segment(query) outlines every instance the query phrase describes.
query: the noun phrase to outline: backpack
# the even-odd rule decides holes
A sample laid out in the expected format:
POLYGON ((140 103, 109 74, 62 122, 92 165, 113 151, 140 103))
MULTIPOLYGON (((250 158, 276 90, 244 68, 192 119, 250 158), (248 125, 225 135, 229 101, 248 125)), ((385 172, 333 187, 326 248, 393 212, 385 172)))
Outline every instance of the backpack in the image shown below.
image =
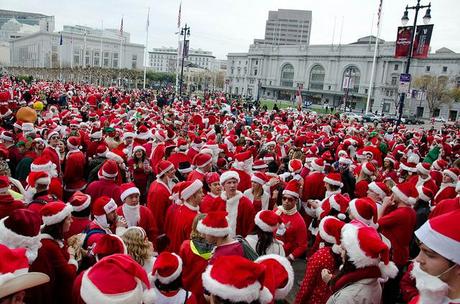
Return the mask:
POLYGON ((243 237, 238 235, 234 238, 242 245, 243 249, 244 257, 252 261, 255 261, 259 256, 257 253, 243 237))

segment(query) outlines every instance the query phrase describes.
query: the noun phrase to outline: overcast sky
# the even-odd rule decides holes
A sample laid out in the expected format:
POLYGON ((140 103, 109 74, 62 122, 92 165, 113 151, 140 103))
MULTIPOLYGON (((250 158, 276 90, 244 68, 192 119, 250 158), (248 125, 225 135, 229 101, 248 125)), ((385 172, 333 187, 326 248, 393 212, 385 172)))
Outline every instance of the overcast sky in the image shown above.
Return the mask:
MULTIPOLYGON (((335 25, 334 43, 350 43, 371 33, 376 34, 377 11, 379 0, 182 0, 182 27, 186 22, 191 28, 190 47, 212 51, 217 58, 225 59, 228 52, 246 52, 254 38, 263 38, 268 11, 281 8, 311 10, 313 15, 310 44, 331 44, 335 25)), ((145 44, 145 29, 148 6, 150 10, 149 48, 166 46, 177 47, 177 21, 179 0, 82 0, 75 1, 63 0, 48 0, 44 1, 28 0, 9 1, 1 0, 3 9, 42 13, 55 16, 57 31, 61 30, 64 24, 73 25, 78 24, 101 28, 102 19, 105 28, 119 28, 122 15, 124 16, 124 30, 131 33, 131 42, 145 44)), ((432 20, 434 30, 431 42, 432 51, 444 46, 460 53, 460 0, 432 0, 432 20)), ((383 12, 381 22, 381 38, 388 41, 394 41, 396 37, 396 28, 401 25, 400 21, 406 4, 415 5, 417 0, 383 0, 383 12)), ((426 10, 422 9, 419 13, 420 25, 426 10)), ((409 23, 412 24, 415 10, 411 10, 409 23)), ((422 4, 428 4, 428 0, 422 0, 422 4)))

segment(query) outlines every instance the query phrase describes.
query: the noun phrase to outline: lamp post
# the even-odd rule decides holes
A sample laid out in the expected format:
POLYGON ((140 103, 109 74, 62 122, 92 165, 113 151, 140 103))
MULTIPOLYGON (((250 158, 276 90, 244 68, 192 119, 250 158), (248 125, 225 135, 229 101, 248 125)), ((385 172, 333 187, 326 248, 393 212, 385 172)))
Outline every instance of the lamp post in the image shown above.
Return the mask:
POLYGON ((190 28, 189 26, 188 28, 186 23, 185 25, 181 30, 180 35, 184 36, 181 55, 181 72, 180 76, 179 95, 179 99, 182 95, 183 77, 184 63, 185 57, 186 43, 187 39, 186 41, 187 36, 190 36, 190 28))
MULTIPOLYGON (((409 70, 413 51, 413 44, 416 31, 417 23, 418 13, 420 9, 427 8, 425 15, 423 18, 423 23, 428 24, 431 19, 431 2, 427 5, 420 5, 420 0, 417 0, 417 5, 409 7, 407 4, 402 19, 401 17, 401 21, 404 26, 408 23, 409 19, 408 14, 408 10, 411 9, 415 10, 415 16, 411 36, 409 51, 407 57, 407 61, 405 70, 405 74, 409 74, 409 70)), ((401 93, 400 97, 399 108, 399 113, 396 128, 398 128, 400 124, 403 112, 405 97, 406 93, 401 93)))

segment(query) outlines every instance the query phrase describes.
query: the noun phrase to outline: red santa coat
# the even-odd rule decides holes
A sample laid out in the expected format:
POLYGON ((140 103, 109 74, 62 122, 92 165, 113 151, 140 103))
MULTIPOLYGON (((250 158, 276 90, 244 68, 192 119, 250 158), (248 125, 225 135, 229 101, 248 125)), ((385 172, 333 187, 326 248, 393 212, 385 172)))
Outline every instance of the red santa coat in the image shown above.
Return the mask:
POLYGON ((199 180, 203 182, 205 177, 205 173, 203 172, 198 168, 196 169, 195 169, 191 172, 190 173, 187 177, 187 181, 190 181, 199 180))
POLYGON ((302 281, 300 289, 296 295, 295 304, 325 304, 332 294, 331 290, 327 284, 322 279, 321 273, 323 269, 327 269, 333 274, 337 269, 336 262, 331 247, 324 247, 315 252, 308 260, 308 262, 303 281, 302 281))
MULTIPOLYGON (((155 241, 158 235, 158 229, 154 218, 152 213, 150 209, 144 206, 140 205, 139 208, 139 218, 136 224, 136 226, 140 227, 144 229, 148 238, 151 242, 155 241)), ((117 215, 122 216, 126 218, 123 208, 124 204, 123 206, 118 207, 116 211, 117 215)))
POLYGON ((189 162, 192 163, 195 156, 196 155, 200 152, 192 147, 190 148, 189 148, 186 154, 189 162))
POLYGON ((157 166, 160 161, 164 158, 165 154, 165 145, 162 143, 161 143, 154 147, 153 146, 149 157, 151 166, 154 173, 157 174, 157 166))
POLYGON ((70 237, 77 234, 81 233, 88 227, 91 222, 91 220, 87 217, 78 217, 72 216, 72 222, 71 224, 68 232, 64 233, 64 237, 66 240, 70 237))
POLYGON ((446 199, 439 202, 431 212, 428 217, 431 218, 460 209, 460 198, 458 195, 456 198, 450 199, 446 199))
POLYGON ((448 199, 455 198, 457 194, 455 190, 455 184, 442 184, 439 190, 435 196, 432 202, 432 205, 436 205, 443 200, 448 199))
POLYGON ((207 213, 211 211, 226 211, 226 207, 224 203, 220 200, 216 200, 217 196, 213 194, 209 191, 203 198, 201 203, 200 206, 200 212, 203 213, 207 213))
POLYGON ((17 210, 15 209, 25 208, 25 206, 23 202, 19 200, 15 200, 9 193, 4 194, 0 195, 0 219, 1 219, 10 215, 12 211, 17 210))
POLYGON ((400 207, 390 211, 384 215, 378 220, 379 230, 385 237, 389 239, 391 243, 392 259, 398 267, 402 267, 407 263, 409 256, 409 246, 412 239, 416 221, 416 213, 412 207, 400 207))
POLYGON ((439 171, 435 170, 431 170, 430 173, 431 178, 433 179, 438 187, 441 185, 443 177, 443 173, 439 171))
POLYGON ((245 196, 241 192, 237 191, 237 194, 233 197, 227 200, 226 194, 222 193, 221 197, 226 203, 226 210, 228 214, 228 219, 231 230, 231 236, 239 235, 245 237, 252 232, 254 224, 255 211, 252 202, 245 196))
POLYGON ((31 203, 27 205, 27 209, 37 212, 39 214, 44 205, 49 202, 55 201, 57 199, 46 191, 35 194, 33 199, 31 203))
POLYGON ((55 195, 58 199, 62 200, 63 198, 63 186, 61 180, 57 177, 52 177, 50 183, 48 192, 53 195, 55 195))
POLYGON ((183 242, 190 238, 190 234, 192 230, 192 224, 194 219, 198 213, 199 207, 194 207, 187 203, 176 207, 172 204, 168 209, 165 220, 168 224, 165 228, 165 232, 168 237, 170 241, 168 248, 168 251, 178 253, 183 242))
POLYGON ((35 304, 39 303, 50 304, 54 303, 58 304, 63 303, 70 303, 72 299, 71 296, 73 282, 76 276, 77 269, 76 264, 69 264, 69 255, 67 252, 67 247, 59 243, 53 239, 49 235, 43 234, 45 238, 41 240, 42 246, 39 250, 37 258, 32 264, 29 269, 30 272, 41 272, 46 274, 50 277, 50 281, 47 283, 28 290, 27 289, 26 302, 35 304))
POLYGON ((186 153, 182 152, 175 152, 177 153, 173 153, 166 159, 172 163, 177 170, 179 168, 179 164, 182 162, 189 162, 189 159, 186 153))
POLYGON ((436 183, 434 179, 432 179, 429 175, 427 179, 423 179, 419 176, 418 176, 415 178, 410 180, 414 185, 416 187, 426 187, 432 190, 433 193, 437 193, 439 188, 436 183))
POLYGON ((251 180, 251 176, 246 172, 245 171, 234 168, 233 168, 230 170, 237 172, 239 176, 240 180, 240 181, 237 188, 239 191, 243 192, 248 189, 251 188, 252 185, 251 180))
POLYGON ((120 197, 121 191, 120 186, 112 180, 108 180, 102 179, 100 180, 94 181, 89 184, 85 191, 85 193, 91 196, 92 202, 101 196, 107 196, 111 198, 116 202, 118 206, 122 205, 120 197))
POLYGON ((57 148, 54 148, 50 146, 47 146, 43 151, 42 155, 43 157, 47 157, 53 163, 56 165, 56 169, 59 175, 61 174, 61 164, 59 154, 57 150, 57 148))
POLYGON ((276 209, 276 213, 280 215, 283 222, 285 226, 285 231, 283 235, 279 235, 276 237, 284 243, 284 248, 286 256, 292 255, 293 258, 299 258, 306 252, 307 248, 307 228, 303 219, 299 212, 296 211, 294 214, 287 214, 280 209, 276 209))
POLYGON ((168 208, 172 203, 170 199, 171 192, 168 186, 164 182, 158 179, 151 184, 148 192, 147 201, 147 206, 152 213, 155 221, 157 225, 159 237, 160 236, 165 233, 164 229, 166 213, 168 208))
POLYGON ((244 195, 250 199, 253 204, 254 208, 254 210, 256 213, 262 210, 268 210, 269 206, 270 196, 267 192, 264 191, 263 194, 260 199, 255 200, 252 192, 252 188, 245 191, 244 190, 244 195))
POLYGON ((202 274, 205 270, 208 265, 208 260, 199 254, 196 250, 192 249, 193 244, 191 240, 187 240, 182 243, 180 248, 179 253, 183 263, 182 276, 182 280, 183 286, 186 290, 190 290, 197 298, 197 302, 201 304, 206 304, 207 302, 204 297, 203 293, 202 274))
POLYGON ((84 155, 81 151, 77 150, 67 152, 65 165, 63 179, 65 186, 65 190, 68 191, 73 192, 81 190, 86 186, 86 183, 84 173, 84 169, 86 165, 86 160, 84 155))
POLYGON ((323 179, 324 179, 325 175, 324 173, 316 172, 310 172, 304 179, 304 184, 301 199, 305 202, 310 199, 316 199, 321 200, 324 198, 326 190, 323 179))
POLYGON ((366 180, 362 180, 358 182, 357 182, 355 186, 355 196, 356 198, 360 198, 367 197, 367 194, 369 182, 366 180))

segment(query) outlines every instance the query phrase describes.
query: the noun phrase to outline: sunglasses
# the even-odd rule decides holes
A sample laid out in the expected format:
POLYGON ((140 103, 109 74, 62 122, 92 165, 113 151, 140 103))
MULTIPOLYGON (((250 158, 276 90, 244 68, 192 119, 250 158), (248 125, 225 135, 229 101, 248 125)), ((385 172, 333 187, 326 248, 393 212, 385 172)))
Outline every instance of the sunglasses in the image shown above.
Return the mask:
POLYGON ((49 139, 57 140, 55 139, 59 139, 59 137, 57 136, 53 136, 49 139))

